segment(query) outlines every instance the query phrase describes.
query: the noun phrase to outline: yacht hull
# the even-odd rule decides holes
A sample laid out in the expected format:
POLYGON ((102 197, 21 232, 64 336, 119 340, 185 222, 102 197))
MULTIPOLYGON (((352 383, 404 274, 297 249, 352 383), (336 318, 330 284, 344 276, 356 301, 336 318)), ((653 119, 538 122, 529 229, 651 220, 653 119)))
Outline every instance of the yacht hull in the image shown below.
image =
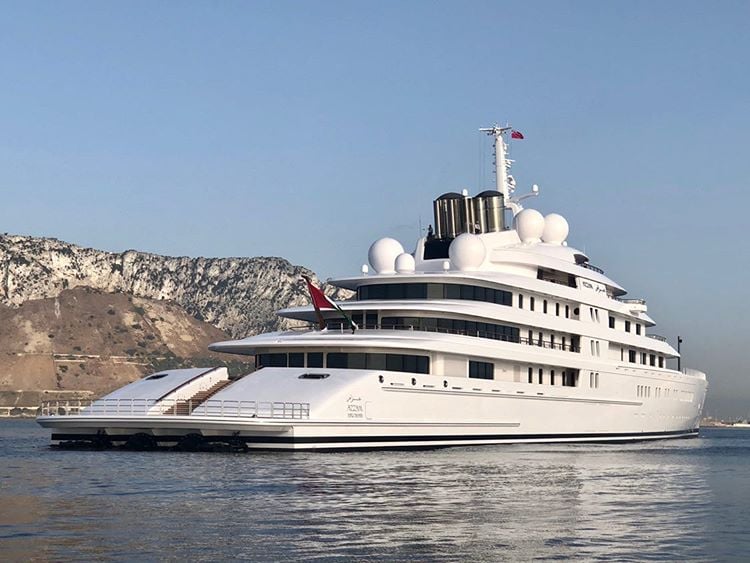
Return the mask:
POLYGON ((270 420, 204 420, 197 424, 195 420, 188 416, 155 421, 135 417, 115 420, 68 417, 64 420, 54 417, 37 419, 41 425, 52 429, 52 441, 62 443, 90 443, 117 447, 128 445, 134 436, 152 436, 154 447, 177 447, 189 437, 207 446, 214 444, 232 444, 248 449, 277 450, 347 450, 425 448, 524 443, 623 442, 694 437, 698 435, 698 428, 631 432, 525 432, 516 424, 466 424, 392 423, 282 422, 270 420))

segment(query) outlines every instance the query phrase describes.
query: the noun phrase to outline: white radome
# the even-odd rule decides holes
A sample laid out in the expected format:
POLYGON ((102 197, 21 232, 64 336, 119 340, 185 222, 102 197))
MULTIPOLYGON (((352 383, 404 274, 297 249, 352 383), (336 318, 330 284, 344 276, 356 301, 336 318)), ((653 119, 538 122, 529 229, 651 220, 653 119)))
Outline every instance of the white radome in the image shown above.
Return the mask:
POLYGON ((414 273, 415 269, 415 258, 411 254, 403 253, 398 255, 395 261, 395 269, 397 273, 414 273))
POLYGON ((461 271, 475 270, 479 268, 485 260, 486 254, 486 248, 480 237, 473 234, 465 233, 460 235, 450 244, 449 251, 449 257, 452 264, 455 268, 461 271))
POLYGON ((395 262, 397 257, 404 253, 404 249, 400 242, 390 237, 385 237, 374 242, 371 246, 368 252, 368 260, 375 272, 383 274, 395 273, 395 262))
POLYGON ((556 244, 562 244, 566 239, 569 233, 569 225, 566 219, 562 216, 556 213, 550 213, 545 218, 544 228, 542 236, 542 240, 547 243, 556 244))
POLYGON ((540 242, 545 229, 545 218, 540 212, 534 209, 524 209, 514 217, 514 227, 517 232, 519 237, 523 243, 527 244, 540 242))

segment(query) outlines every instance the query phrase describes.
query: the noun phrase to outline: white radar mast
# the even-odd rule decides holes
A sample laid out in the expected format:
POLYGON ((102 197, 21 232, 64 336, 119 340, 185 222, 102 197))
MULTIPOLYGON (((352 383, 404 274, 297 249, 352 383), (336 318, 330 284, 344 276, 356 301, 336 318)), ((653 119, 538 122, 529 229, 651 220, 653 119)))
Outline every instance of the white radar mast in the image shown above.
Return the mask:
POLYGON ((523 208, 520 202, 525 199, 539 195, 539 188, 535 183, 530 193, 520 196, 513 196, 515 189, 515 180, 510 173, 511 168, 514 161, 507 158, 507 151, 508 147, 503 136, 514 131, 510 125, 503 127, 495 125, 487 128, 480 128, 479 130, 486 133, 494 138, 495 175, 496 179, 496 190, 502 194, 504 206, 512 211, 514 216, 518 214, 523 208))

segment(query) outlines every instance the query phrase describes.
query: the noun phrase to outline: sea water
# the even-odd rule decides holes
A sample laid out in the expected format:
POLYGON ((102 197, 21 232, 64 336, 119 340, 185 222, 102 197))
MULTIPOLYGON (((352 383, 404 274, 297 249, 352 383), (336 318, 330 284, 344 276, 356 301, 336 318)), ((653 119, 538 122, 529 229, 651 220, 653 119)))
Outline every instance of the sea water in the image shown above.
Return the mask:
POLYGON ((49 447, 49 433, 30 421, 0 421, 0 560, 217 560, 240 559, 261 561, 310 560, 522 561, 531 559, 640 560, 750 560, 750 429, 705 429, 698 438, 629 444, 521 445, 355 453, 195 453, 63 450, 49 447))

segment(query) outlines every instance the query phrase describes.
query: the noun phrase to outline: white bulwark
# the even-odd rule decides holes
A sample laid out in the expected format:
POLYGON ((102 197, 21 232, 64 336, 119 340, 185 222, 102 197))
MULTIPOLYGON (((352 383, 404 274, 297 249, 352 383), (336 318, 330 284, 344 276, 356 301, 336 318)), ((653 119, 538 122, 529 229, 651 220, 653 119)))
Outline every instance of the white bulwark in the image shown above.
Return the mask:
POLYGON ((563 216, 522 208, 521 201, 540 192, 536 185, 528 195, 516 196, 505 145, 513 130, 497 126, 483 130, 492 135, 496 154, 497 187, 472 197, 465 193, 445 193, 434 201, 434 223, 409 253, 400 242, 387 238, 373 242, 361 275, 330 281, 333 285, 356 292, 352 299, 337 304, 359 328, 353 333, 339 311, 322 311, 327 326, 321 330, 313 306, 280 310, 279 316, 300 321, 301 328, 210 345, 213 351, 255 356, 257 371, 231 381, 225 369, 173 370, 154 374, 91 403, 46 403, 37 421, 51 430, 53 441, 65 444, 93 444, 100 446, 261 449, 367 449, 537 442, 624 441, 696 436, 708 384, 704 373, 692 369, 674 370, 679 355, 666 339, 651 332, 654 325, 643 299, 624 299, 625 290, 589 262, 588 256, 567 244, 569 226, 563 216))

